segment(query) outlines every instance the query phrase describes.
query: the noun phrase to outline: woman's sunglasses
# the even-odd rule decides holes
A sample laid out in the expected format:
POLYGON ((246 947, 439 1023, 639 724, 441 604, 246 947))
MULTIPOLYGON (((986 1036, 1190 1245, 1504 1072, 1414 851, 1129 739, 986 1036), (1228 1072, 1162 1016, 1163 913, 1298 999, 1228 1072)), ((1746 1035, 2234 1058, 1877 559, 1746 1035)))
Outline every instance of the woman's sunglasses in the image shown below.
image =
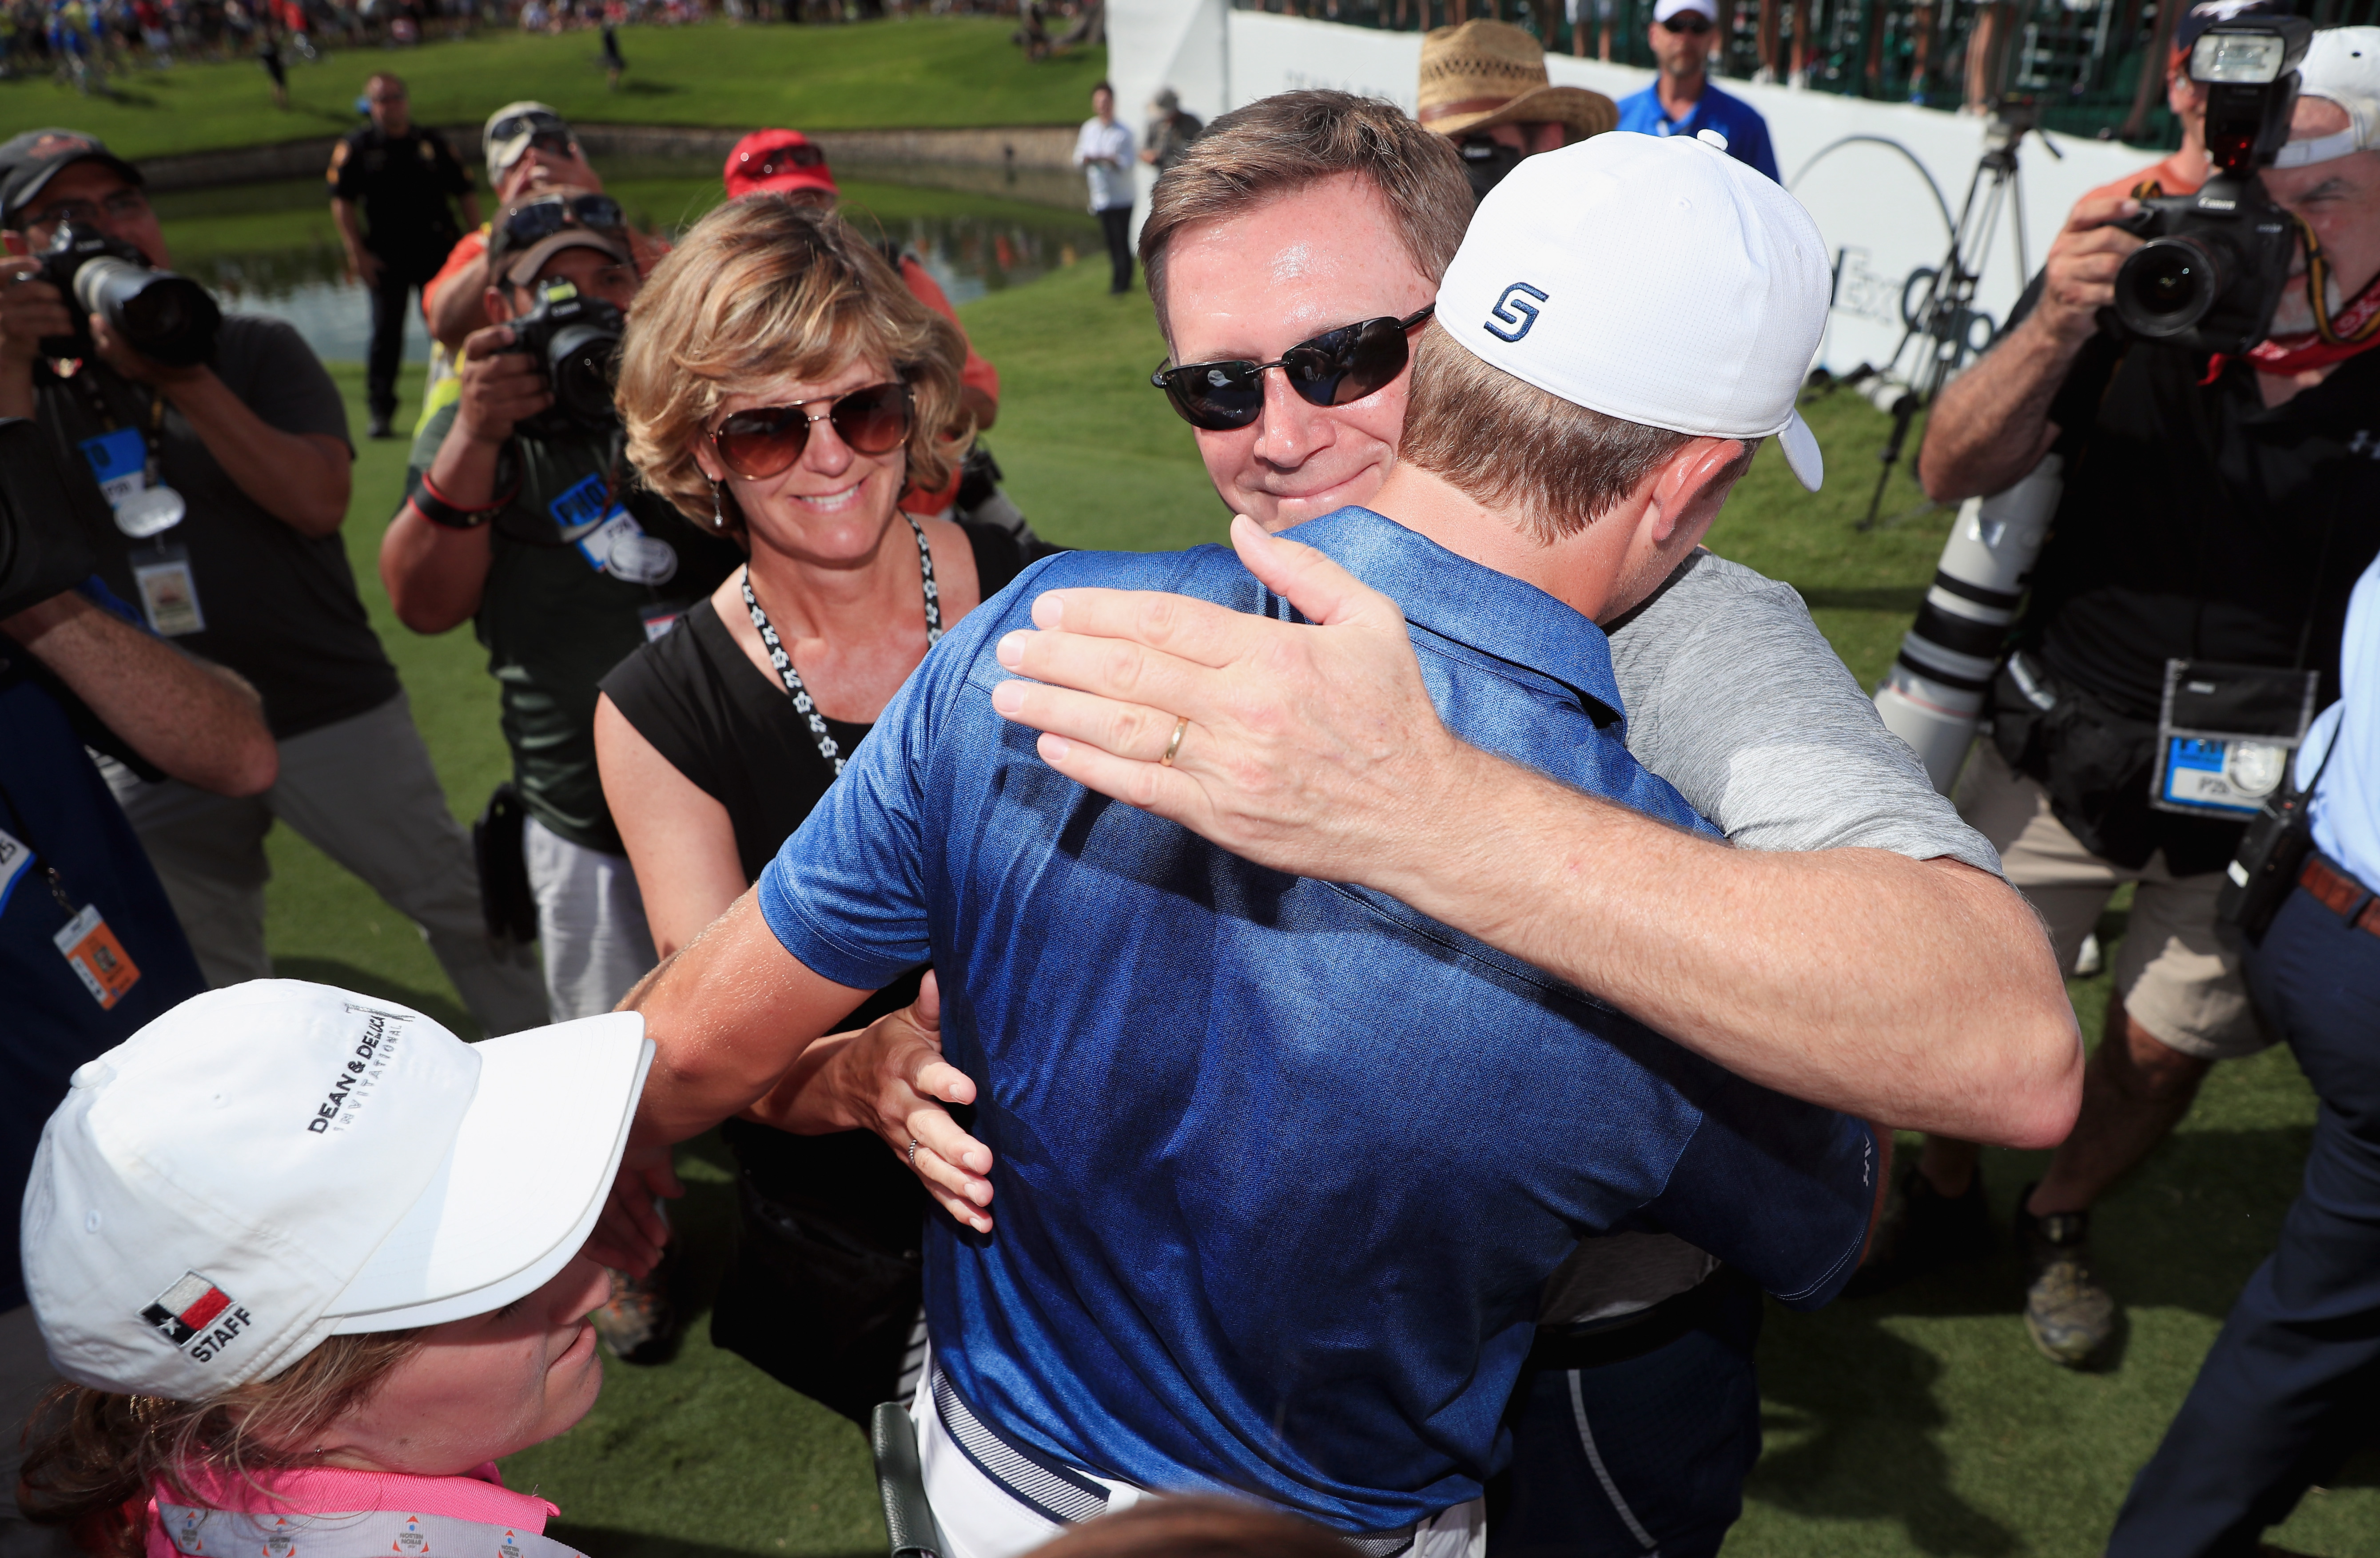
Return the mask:
POLYGON ((840 439, 856 453, 882 456, 901 446, 910 432, 914 413, 911 389, 905 382, 892 381, 862 388, 834 398, 826 413, 812 417, 805 407, 820 403, 815 400, 735 412, 708 435, 723 465, 745 479, 766 479, 790 468, 805 453, 813 422, 829 421, 840 439))
POLYGON ((1698 13, 1689 11, 1680 13, 1659 23, 1665 30, 1674 33, 1700 34, 1713 31, 1714 23, 1698 13))
POLYGON ((1270 368, 1281 368, 1291 388, 1307 403, 1319 406, 1342 405, 1366 397, 1395 380, 1410 362, 1409 332, 1430 318, 1435 306, 1426 306, 1406 318, 1380 317, 1332 330, 1289 348, 1281 359, 1270 363, 1233 360, 1185 365, 1154 371, 1150 382, 1166 392, 1175 410, 1195 428, 1214 432, 1250 427, 1261 416, 1264 403, 1263 374, 1270 368))
POLYGON ((616 234, 625 233, 626 223, 623 208, 608 195, 543 196, 509 210, 503 218, 503 230, 510 247, 516 251, 574 225, 616 234))

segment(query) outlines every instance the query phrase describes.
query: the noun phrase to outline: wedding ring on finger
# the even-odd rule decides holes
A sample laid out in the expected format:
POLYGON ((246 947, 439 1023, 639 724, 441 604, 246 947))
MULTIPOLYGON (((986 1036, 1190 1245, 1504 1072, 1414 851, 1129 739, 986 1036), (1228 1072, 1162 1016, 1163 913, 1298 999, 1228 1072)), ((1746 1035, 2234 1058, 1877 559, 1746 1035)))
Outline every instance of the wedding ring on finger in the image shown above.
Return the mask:
POLYGON ((1160 762, 1160 766, 1169 768, 1173 766, 1190 721, 1187 716, 1179 717, 1160 762))
POLYGON ((914 1135, 906 1150, 906 1155, 909 1165, 914 1172, 917 1154, 923 1144, 914 1135))

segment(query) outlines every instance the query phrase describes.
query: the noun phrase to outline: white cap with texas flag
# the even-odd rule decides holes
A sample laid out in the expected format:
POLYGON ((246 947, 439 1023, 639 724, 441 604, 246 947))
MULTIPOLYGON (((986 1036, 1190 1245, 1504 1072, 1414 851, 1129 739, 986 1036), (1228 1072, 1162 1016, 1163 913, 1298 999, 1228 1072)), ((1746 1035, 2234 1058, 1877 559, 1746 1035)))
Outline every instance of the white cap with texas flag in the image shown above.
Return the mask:
POLYGON ((636 1013, 613 1013, 468 1045, 431 1019, 395 1003, 296 981, 256 981, 192 997, 81 1069, 43 1132, 22 1207, 21 1243, 26 1283, 54 1366, 70 1380, 103 1390, 195 1401, 283 1371, 332 1335, 428 1326, 498 1309, 549 1282, 586 1242, 616 1173, 653 1048, 636 1013))

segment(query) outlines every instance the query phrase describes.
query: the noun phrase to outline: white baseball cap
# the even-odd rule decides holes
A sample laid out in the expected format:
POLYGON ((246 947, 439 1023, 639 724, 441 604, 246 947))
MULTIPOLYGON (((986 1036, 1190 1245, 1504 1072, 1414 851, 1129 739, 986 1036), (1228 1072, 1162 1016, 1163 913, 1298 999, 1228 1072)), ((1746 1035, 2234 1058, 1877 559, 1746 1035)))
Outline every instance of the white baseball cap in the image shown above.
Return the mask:
POLYGON ((393 1003, 296 981, 257 981, 192 997, 75 1072, 68 1095, 46 1125, 30 1174, 20 1224, 25 1280, 54 1367, 69 1380, 110 1391, 195 1401, 284 1371, 331 1335, 435 1324, 492 1310, 536 1290, 562 1270, 589 1235, 616 1173, 653 1048, 637 1013, 614 1013, 468 1045, 429 1018, 393 1003))
POLYGON ((2299 67, 2301 96, 2321 98, 2335 103, 2348 114, 2349 127, 2330 135, 2286 143, 2275 158, 2275 166, 2287 168, 2325 162, 2380 146, 2380 27, 2338 27, 2315 31, 2299 67))
POLYGON ((1665 22, 1682 12, 1690 11, 1698 12, 1706 18, 1716 18, 1716 0, 1658 0, 1653 18, 1656 23, 1665 22))
POLYGON ((1816 491, 1824 475, 1819 445, 1794 406, 1822 335, 1832 286, 1827 247, 1808 212, 1782 187, 1707 141, 1616 132, 1523 160, 1482 202, 1437 295, 1436 320, 1451 337, 1490 365, 1570 402, 1615 417, 1694 435, 1743 440, 1776 437, 1797 480, 1816 491))

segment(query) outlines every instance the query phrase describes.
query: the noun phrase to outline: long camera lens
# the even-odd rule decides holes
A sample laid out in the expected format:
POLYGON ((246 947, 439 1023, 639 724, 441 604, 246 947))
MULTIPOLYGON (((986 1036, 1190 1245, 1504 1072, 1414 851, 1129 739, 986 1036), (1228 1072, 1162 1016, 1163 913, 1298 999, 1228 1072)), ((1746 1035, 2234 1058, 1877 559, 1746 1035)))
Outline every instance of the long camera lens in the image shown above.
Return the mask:
POLYGON ((594 324, 576 324, 558 331, 549 348, 549 370, 557 409, 583 425, 601 426, 613 418, 613 376, 621 338, 615 333, 594 324))
POLYGON ((154 270, 104 254, 84 261, 74 273, 73 292, 83 313, 102 315, 115 332, 141 356, 170 367, 191 367, 212 358, 222 315, 205 288, 187 277, 154 270))
POLYGON ((2168 236, 2152 240, 2125 260, 2115 282, 2115 305, 2119 320, 2132 333, 2154 340, 2182 334, 2197 325, 2222 295, 2225 284, 2224 270, 2214 248, 2191 237, 2168 236))

